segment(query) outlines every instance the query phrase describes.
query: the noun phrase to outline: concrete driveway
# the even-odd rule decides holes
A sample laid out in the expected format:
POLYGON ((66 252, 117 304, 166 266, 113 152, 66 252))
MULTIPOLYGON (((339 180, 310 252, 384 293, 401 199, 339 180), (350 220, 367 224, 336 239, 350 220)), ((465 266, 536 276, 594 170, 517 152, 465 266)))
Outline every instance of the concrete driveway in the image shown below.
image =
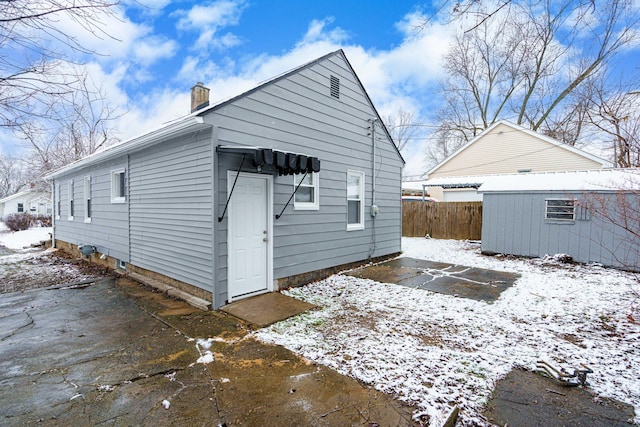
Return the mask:
POLYGON ((283 426, 412 425, 410 408, 353 380, 302 359, 282 347, 263 344, 248 336, 249 326, 233 316, 220 312, 203 312, 128 279, 104 278, 94 283, 71 287, 55 287, 0 295, 0 424, 4 426, 41 425, 185 425, 228 426, 279 425, 283 426))

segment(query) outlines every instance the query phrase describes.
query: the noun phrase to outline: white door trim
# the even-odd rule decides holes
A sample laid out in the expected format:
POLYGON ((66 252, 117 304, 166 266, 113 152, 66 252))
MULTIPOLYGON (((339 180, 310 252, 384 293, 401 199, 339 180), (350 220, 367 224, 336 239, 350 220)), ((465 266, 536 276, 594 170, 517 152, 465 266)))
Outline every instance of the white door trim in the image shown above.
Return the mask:
POLYGON ((237 297, 231 297, 230 286, 233 273, 230 266, 234 264, 230 261, 233 253, 233 240, 231 235, 232 225, 234 218, 233 206, 230 202, 228 209, 227 246, 227 298, 229 303, 243 298, 274 291, 273 276, 273 178, 271 175, 242 172, 238 173, 237 171, 227 170, 227 195, 230 195, 236 176, 243 177, 247 177, 264 180, 267 187, 267 205, 265 210, 267 217, 266 221, 267 227, 267 252, 266 273, 267 287, 265 291, 252 293, 248 295, 244 295, 237 297))

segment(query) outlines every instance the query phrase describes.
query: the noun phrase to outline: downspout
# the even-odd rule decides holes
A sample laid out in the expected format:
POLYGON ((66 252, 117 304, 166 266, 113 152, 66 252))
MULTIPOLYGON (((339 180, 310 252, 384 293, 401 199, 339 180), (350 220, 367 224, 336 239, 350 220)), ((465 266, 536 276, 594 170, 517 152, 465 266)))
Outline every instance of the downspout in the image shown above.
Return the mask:
POLYGON ((217 220, 218 216, 219 204, 218 197, 219 199, 219 156, 216 150, 218 144, 219 138, 218 134, 219 130, 218 126, 214 125, 212 127, 211 145, 212 155, 212 168, 211 172, 212 186, 212 246, 212 309, 216 310, 222 305, 217 299, 219 289, 218 276, 218 260, 216 255, 219 241, 219 232, 220 228, 217 220))
MULTIPOLYGON (((128 249, 127 253, 128 257, 127 263, 132 263, 132 253, 131 230, 131 208, 132 204, 131 193, 131 184, 132 180, 131 177, 130 158, 130 154, 126 154, 126 170, 124 175, 125 183, 126 194, 127 218, 127 228, 128 232, 127 241, 128 249)), ((112 251, 107 250, 107 255, 112 251)))
POLYGON ((52 180, 50 186, 51 184, 52 204, 52 211, 51 209, 52 217, 52 234, 51 232, 52 238, 52 248, 55 248, 55 237, 56 221, 56 217, 55 210, 57 205, 57 201, 55 193, 55 187, 54 180, 52 180))
POLYGON ((375 253, 376 249, 376 219, 378 208, 376 204, 376 181, 375 164, 376 154, 375 156, 376 148, 376 140, 375 129, 376 123, 378 119, 376 118, 374 119, 370 119, 371 126, 370 128, 371 132, 370 132, 372 143, 372 196, 372 200, 370 209, 370 213, 372 222, 372 243, 370 252, 368 258, 371 259, 375 253))

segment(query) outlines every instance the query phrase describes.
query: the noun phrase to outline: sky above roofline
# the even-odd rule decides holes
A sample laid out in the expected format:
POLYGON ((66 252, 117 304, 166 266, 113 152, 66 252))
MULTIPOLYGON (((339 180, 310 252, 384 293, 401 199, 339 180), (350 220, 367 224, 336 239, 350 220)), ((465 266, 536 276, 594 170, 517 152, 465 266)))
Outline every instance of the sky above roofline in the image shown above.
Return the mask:
MULTIPOLYGON (((103 30, 112 37, 89 37, 72 22, 62 19, 58 25, 79 37, 87 48, 95 50, 98 54, 90 56, 69 53, 70 59, 83 63, 93 83, 102 88, 109 105, 122 115, 117 124, 119 139, 125 140, 188 114, 190 109, 190 88, 199 80, 211 89, 210 99, 212 103, 238 95, 273 77, 334 51, 342 48, 381 116, 385 118, 401 109, 413 113, 415 122, 425 125, 403 152, 406 161, 405 175, 419 175, 426 171, 423 145, 429 138, 426 133, 434 123, 434 113, 440 106, 438 95, 439 83, 445 75, 441 65, 456 25, 439 20, 439 14, 450 2, 425 2, 405 0, 303 2, 292 0, 208 0, 202 1, 124 0, 115 15, 103 18, 103 30), (425 18, 430 18, 430 26, 419 27, 425 18)), ((21 145, 7 133, 0 132, 0 154, 20 154, 21 145)))

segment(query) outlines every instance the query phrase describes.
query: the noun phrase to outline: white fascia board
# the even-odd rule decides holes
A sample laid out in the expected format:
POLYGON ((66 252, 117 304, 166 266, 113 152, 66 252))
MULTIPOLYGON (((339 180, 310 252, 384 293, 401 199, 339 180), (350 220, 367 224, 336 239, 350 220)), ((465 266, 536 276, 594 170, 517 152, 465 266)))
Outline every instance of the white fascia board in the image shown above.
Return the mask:
POLYGON ((45 176, 46 180, 52 179, 76 169, 84 167, 129 153, 141 150, 169 138, 174 137, 203 128, 211 127, 210 123, 205 125, 203 117, 199 116, 189 116, 182 120, 174 122, 152 131, 95 153, 61 168, 45 176))
POLYGON ((25 190, 6 197, 2 199, 0 199, 0 203, 5 203, 12 200, 26 195, 32 191, 28 190, 25 190))

